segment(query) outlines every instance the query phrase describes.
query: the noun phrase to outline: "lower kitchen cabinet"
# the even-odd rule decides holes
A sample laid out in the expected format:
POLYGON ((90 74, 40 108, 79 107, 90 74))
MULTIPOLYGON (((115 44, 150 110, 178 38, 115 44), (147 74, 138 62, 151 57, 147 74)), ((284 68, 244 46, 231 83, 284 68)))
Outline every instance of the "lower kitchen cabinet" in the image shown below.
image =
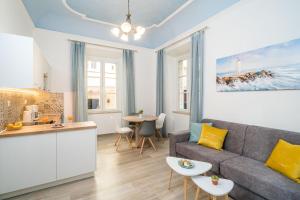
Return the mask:
POLYGON ((12 137, 0 137, 0 199, 6 198, 24 193, 28 190, 34 191, 41 186, 45 188, 49 185, 51 186, 76 179, 85 178, 91 176, 96 169, 97 136, 95 128, 68 130, 42 133, 12 137))
POLYGON ((57 133, 57 179, 63 179, 72 177, 81 174, 83 174, 95 171, 96 167, 96 129, 90 129, 86 130, 80 130, 64 132, 57 133))
POLYGON ((18 190, 51 182, 56 180, 56 134, 50 133, 48 134, 43 134, 13 137, 1 138, 0 141, 0 194, 14 191, 18 190))

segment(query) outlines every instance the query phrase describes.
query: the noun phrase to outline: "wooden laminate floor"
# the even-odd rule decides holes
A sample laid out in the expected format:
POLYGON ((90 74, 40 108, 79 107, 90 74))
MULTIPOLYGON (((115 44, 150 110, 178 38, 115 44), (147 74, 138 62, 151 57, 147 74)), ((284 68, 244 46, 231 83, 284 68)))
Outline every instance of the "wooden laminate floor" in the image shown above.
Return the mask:
MULTIPOLYGON (((172 185, 170 190, 167 190, 170 170, 165 161, 165 158, 168 154, 168 141, 154 143, 159 148, 156 152, 151 148, 146 146, 143 156, 140 156, 138 150, 134 149, 129 149, 125 140, 117 153, 115 150, 114 141, 116 135, 104 135, 98 137, 97 168, 94 178, 90 178, 38 191, 12 198, 14 200, 68 200, 111 200, 183 200, 183 178, 179 175, 173 173, 172 185)), ((190 180, 189 185, 189 199, 194 199, 195 188, 190 180)), ((208 196, 202 192, 200 196, 200 200, 209 200, 208 196)))

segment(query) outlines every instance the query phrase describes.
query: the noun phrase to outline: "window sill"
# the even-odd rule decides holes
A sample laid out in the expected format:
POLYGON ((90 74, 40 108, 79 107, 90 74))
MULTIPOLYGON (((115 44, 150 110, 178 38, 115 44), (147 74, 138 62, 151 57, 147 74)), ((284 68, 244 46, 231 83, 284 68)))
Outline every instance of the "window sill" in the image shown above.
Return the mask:
POLYGON ((178 110, 180 111, 173 111, 173 113, 178 114, 186 115, 190 115, 190 112, 188 111, 182 111, 178 110))
POLYGON ((122 111, 118 110, 104 110, 106 111, 100 110, 88 110, 88 114, 105 114, 118 113, 122 113, 122 111))

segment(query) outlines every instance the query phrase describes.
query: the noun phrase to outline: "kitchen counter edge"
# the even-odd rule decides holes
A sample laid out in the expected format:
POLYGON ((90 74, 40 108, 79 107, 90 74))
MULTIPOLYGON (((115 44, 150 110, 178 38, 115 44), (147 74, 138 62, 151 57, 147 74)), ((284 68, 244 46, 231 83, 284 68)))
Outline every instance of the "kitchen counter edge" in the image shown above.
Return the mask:
POLYGON ((0 138, 11 137, 20 136, 31 135, 40 134, 53 133, 69 131, 74 130, 90 129, 97 128, 97 126, 95 122, 91 121, 86 121, 88 122, 79 122, 67 123, 63 123, 64 127, 60 128, 52 128, 52 125, 50 124, 43 125, 25 126, 22 129, 13 131, 5 131, 0 134, 0 138))

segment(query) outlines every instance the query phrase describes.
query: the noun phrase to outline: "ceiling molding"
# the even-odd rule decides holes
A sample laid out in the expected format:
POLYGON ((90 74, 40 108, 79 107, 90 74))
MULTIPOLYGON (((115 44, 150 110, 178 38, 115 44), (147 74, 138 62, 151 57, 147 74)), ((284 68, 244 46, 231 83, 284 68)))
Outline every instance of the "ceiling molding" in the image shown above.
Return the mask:
POLYGON ((251 2, 253 0, 242 0, 232 5, 218 13, 201 22, 197 25, 190 29, 178 35, 172 39, 166 42, 155 48, 155 52, 160 51, 158 50, 163 49, 173 45, 189 37, 194 33, 202 29, 207 29, 208 32, 211 27, 210 28, 210 23, 211 23, 225 16, 229 13, 233 13, 238 10, 239 10, 245 5, 251 2))
POLYGON ((95 19, 88 17, 86 16, 88 15, 79 12, 70 7, 68 3, 67 4, 67 0, 62 0, 62 2, 65 8, 72 13, 81 17, 82 19, 98 23, 105 25, 115 26, 119 26, 119 25, 103 21, 95 19))
MULTIPOLYGON (((79 12, 72 8, 67 2, 67 0, 62 0, 62 3, 67 10, 72 13, 80 17, 84 20, 91 21, 93 22, 111 26, 118 27, 121 25, 117 24, 116 24, 100 20, 88 17, 86 14, 82 13, 79 12)), ((158 24, 153 24, 150 26, 144 28, 149 29, 151 29, 155 27, 159 27, 163 25, 168 21, 171 19, 180 12, 186 7, 191 4, 194 0, 187 0, 185 3, 178 8, 171 14, 168 16, 158 24)))

